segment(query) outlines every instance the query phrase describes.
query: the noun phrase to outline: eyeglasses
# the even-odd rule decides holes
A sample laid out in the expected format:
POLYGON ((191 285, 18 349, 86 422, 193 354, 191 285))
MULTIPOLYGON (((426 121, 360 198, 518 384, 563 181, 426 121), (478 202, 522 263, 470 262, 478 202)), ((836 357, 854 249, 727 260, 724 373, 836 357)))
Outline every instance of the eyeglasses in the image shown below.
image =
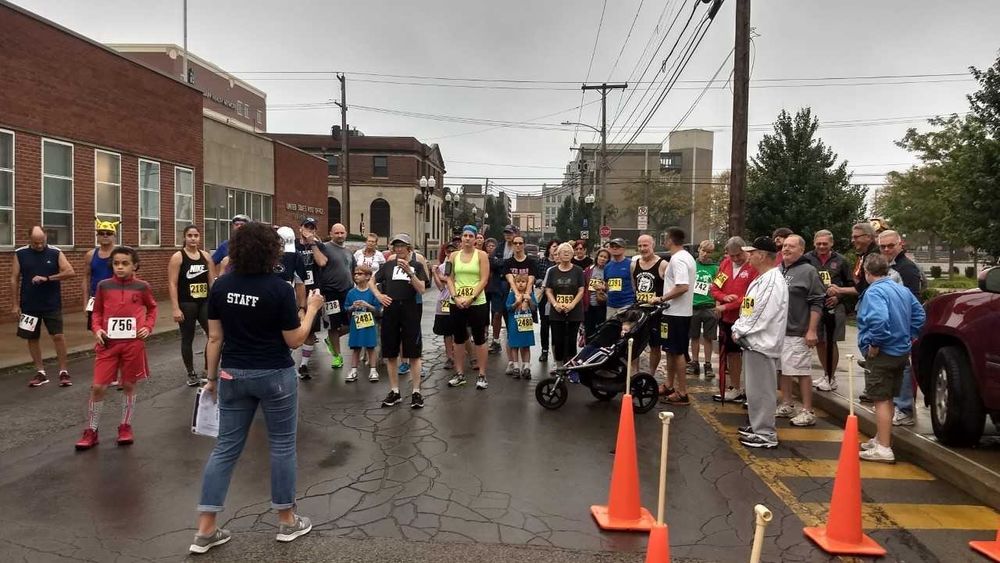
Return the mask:
POLYGON ((898 245, 895 243, 892 243, 888 244, 880 244, 879 247, 881 249, 892 249, 896 247, 898 245))
POLYGON ((870 235, 865 234, 857 235, 852 234, 851 238, 852 240, 856 240, 862 238, 870 238, 870 235))
POLYGON ((526 243, 523 242, 513 241, 511 245, 522 246, 526 243))
POLYGON ((113 236, 115 232, 109 231, 97 231, 97 235, 102 236, 113 236))

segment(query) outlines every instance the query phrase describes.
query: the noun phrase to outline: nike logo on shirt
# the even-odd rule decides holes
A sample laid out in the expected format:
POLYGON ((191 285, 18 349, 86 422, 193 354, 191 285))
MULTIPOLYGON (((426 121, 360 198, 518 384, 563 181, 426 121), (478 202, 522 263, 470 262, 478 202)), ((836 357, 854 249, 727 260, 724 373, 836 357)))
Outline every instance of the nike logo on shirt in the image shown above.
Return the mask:
POLYGON ((192 265, 186 274, 186 278, 189 280, 193 279, 203 274, 207 271, 203 265, 192 265))

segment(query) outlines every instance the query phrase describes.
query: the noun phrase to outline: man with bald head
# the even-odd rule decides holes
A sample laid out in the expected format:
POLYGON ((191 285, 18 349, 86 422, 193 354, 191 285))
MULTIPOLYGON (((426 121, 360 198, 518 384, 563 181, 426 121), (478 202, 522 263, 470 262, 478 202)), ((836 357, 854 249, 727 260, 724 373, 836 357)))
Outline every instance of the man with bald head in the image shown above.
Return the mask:
POLYGON ((11 308, 18 321, 17 335, 28 341, 29 352, 36 369, 36 374, 29 384, 33 388, 49 383, 44 367, 40 345, 41 326, 43 322, 53 341, 58 358, 60 386, 66 387, 72 385, 67 369, 67 352, 63 332, 61 293, 61 280, 73 277, 75 273, 65 255, 57 248, 48 245, 46 232, 39 226, 33 226, 29 233, 29 245, 16 249, 11 274, 11 296, 19 296, 19 301, 11 308))
MULTIPOLYGON (((645 234, 638 237, 637 244, 639 254, 638 258, 631 263, 631 276, 637 304, 656 304, 661 301, 668 262, 654 252, 655 248, 655 243, 652 236, 645 234)), ((649 323, 648 330, 650 330, 649 349, 650 373, 655 373, 661 359, 661 349, 660 326, 649 323)))
POLYGON ((353 273, 355 262, 354 254, 343 246, 347 236, 346 226, 337 222, 330 229, 330 241, 321 245, 320 253, 314 257, 316 265, 319 269, 318 284, 325 301, 324 312, 329 327, 326 342, 332 357, 330 366, 337 370, 343 367, 343 359, 340 342, 342 336, 347 333, 349 325, 348 311, 343 305, 348 291, 353 287, 353 273))

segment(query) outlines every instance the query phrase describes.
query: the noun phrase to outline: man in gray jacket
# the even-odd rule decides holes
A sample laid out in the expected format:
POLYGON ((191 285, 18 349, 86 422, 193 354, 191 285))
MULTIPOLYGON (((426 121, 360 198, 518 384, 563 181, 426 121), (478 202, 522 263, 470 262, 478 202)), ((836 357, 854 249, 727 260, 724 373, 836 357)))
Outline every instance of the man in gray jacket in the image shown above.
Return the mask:
POLYGON ((805 243, 801 236, 791 234, 783 241, 781 271, 788 287, 788 309, 786 331, 781 354, 781 387, 783 402, 777 409, 775 416, 790 418, 793 426, 813 426, 816 420, 812 405, 812 349, 818 342, 818 326, 826 296, 826 289, 816 269, 804 255, 805 243), (803 406, 797 414, 793 401, 793 379, 798 380, 803 406))

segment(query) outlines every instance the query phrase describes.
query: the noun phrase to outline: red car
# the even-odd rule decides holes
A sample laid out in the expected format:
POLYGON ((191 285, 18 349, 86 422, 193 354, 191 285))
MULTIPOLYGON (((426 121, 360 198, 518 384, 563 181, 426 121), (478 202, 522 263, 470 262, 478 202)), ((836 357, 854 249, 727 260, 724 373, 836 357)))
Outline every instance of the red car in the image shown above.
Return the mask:
POLYGON ((926 303, 927 321, 913 348, 912 360, 915 377, 931 408, 933 431, 942 444, 957 446, 971 446, 978 443, 983 433, 987 413, 1000 428, 1000 266, 980 272, 979 289, 940 295, 926 303))

